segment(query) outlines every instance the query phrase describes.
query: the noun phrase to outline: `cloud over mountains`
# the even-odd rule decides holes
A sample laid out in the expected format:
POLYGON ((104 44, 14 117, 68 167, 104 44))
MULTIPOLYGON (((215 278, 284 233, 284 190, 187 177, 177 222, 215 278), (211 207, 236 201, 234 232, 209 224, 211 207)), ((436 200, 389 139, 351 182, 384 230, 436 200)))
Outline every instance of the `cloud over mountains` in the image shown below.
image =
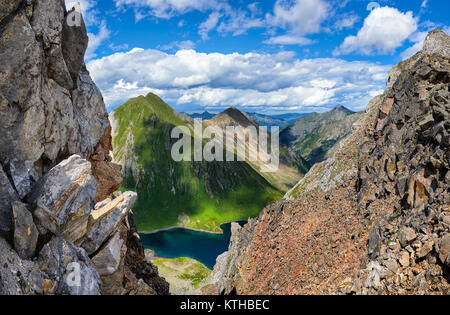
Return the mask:
POLYGON ((345 93, 344 105, 357 109, 364 105, 373 91, 379 91, 384 85, 389 67, 367 62, 349 62, 341 59, 327 58, 308 59, 300 60, 291 51, 272 54, 249 53, 245 54, 200 53, 194 50, 181 50, 174 54, 170 54, 155 50, 137 48, 124 53, 118 53, 90 62, 88 67, 93 77, 101 89, 109 106, 113 107, 119 105, 130 97, 153 91, 165 98, 171 104, 195 104, 207 107, 226 107, 234 105, 246 106, 266 111, 278 109, 299 110, 324 106, 334 106, 345 93))

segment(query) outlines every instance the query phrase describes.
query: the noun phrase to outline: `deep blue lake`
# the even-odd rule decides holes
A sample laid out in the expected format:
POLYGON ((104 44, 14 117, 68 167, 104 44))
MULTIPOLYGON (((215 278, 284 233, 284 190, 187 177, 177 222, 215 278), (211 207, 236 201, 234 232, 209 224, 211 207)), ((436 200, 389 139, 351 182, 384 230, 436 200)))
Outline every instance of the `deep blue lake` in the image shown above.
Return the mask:
MULTIPOLYGON (((175 228, 167 231, 163 231, 151 234, 140 234, 141 239, 145 248, 153 250, 158 257, 169 258, 173 258, 186 257, 194 259, 200 262, 210 269, 213 269, 216 262, 217 257, 228 250, 231 234, 231 223, 221 225, 224 234, 215 234, 193 231, 182 228, 175 228)), ((244 225, 247 221, 240 221, 239 224, 244 225)))

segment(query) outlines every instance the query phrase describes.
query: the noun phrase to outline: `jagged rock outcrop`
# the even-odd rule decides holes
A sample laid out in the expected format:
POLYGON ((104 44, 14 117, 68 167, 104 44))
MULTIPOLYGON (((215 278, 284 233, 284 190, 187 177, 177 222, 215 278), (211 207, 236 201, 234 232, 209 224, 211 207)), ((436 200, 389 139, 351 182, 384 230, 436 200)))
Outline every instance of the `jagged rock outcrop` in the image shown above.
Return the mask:
POLYGON ((363 117, 353 128, 352 134, 344 140, 333 158, 317 165, 286 195, 286 200, 265 209, 257 220, 253 220, 233 235, 229 252, 220 257, 215 272, 217 293, 265 294, 448 294, 450 290, 449 256, 450 214, 450 186, 447 178, 450 169, 449 142, 450 118, 449 88, 450 78, 450 38, 443 31, 435 30, 428 35, 422 51, 393 69, 390 75, 386 92, 376 98, 369 104, 363 117), (230 264, 224 264, 225 256, 230 264))
POLYGON ((111 134, 112 130, 110 126, 105 129, 104 134, 95 148, 94 153, 90 158, 90 161, 92 165, 94 177, 99 184, 99 189, 97 189, 96 199, 100 201, 104 200, 118 189, 122 182, 121 172, 122 168, 120 164, 111 163, 112 159, 109 153, 113 151, 112 144, 112 136, 111 134))
POLYGON ((68 26, 64 0, 14 0, 0 2, 0 123, 0 254, 0 294, 168 294, 165 281, 158 276, 157 269, 148 270, 148 265, 141 270, 136 262, 146 257, 139 252, 133 262, 126 259, 128 252, 134 251, 135 245, 129 249, 128 244, 141 241, 128 231, 134 228, 128 224, 136 197, 134 193, 116 193, 121 183, 120 166, 111 162, 111 129, 102 95, 92 80, 84 64, 84 55, 89 42, 84 22, 77 26, 68 26), (112 282, 108 279, 113 273, 116 281, 112 282))
POLYGON ((81 246, 84 248, 91 254, 98 250, 103 243, 109 238, 114 231, 116 231, 118 226, 129 213, 135 202, 136 202, 137 194, 133 192, 126 192, 98 210, 94 210, 90 215, 89 222, 89 227, 81 246))
POLYGON ((450 56, 450 47, 448 41, 448 35, 440 29, 437 29, 430 32, 427 37, 422 50, 410 58, 401 62, 397 65, 392 68, 388 76, 387 85, 388 89, 393 87, 401 73, 405 70, 410 70, 416 63, 419 59, 427 55, 432 55, 434 54, 442 56, 450 56))
POLYGON ((255 225, 253 220, 249 220, 251 221, 242 228, 238 223, 232 223, 231 229, 232 235, 230 242, 229 250, 218 257, 211 280, 212 283, 217 283, 217 288, 213 288, 218 292, 226 294, 231 294, 235 288, 238 279, 234 276, 240 272, 237 268, 239 256, 239 253, 248 246, 251 240, 251 235, 253 235, 255 225))
POLYGON ((444 220, 450 213, 450 187, 445 178, 450 169, 450 104, 449 100, 450 66, 449 54, 450 40, 446 34, 440 31, 434 31, 428 36, 424 46, 424 51, 408 61, 409 67, 401 73, 392 87, 386 92, 383 105, 379 113, 375 129, 367 134, 359 159, 359 206, 371 218, 377 209, 388 204, 394 205, 382 212, 371 231, 369 238, 368 267, 360 272, 350 291, 357 293, 449 293, 449 272, 445 250, 443 256, 439 257, 447 236, 450 231, 450 226, 444 220))
POLYGON ((151 292, 157 292, 160 294, 169 294, 169 284, 158 275, 158 268, 147 261, 142 243, 138 234, 134 218, 130 213, 127 220, 128 227, 127 232, 127 243, 126 264, 128 271, 129 269, 128 275, 135 276, 141 280, 137 285, 133 281, 132 293, 137 294, 146 287, 141 284, 147 284, 150 288, 151 292))

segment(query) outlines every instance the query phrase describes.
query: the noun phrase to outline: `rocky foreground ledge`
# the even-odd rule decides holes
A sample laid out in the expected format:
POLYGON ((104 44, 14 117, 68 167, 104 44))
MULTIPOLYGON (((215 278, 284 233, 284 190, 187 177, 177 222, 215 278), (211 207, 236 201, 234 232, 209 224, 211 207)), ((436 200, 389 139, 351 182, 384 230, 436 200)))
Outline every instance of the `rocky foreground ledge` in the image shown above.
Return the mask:
POLYGON ((0 2, 0 153, 0 294, 168 294, 168 283, 158 276, 157 268, 145 260, 144 250, 138 236, 131 211, 137 196, 132 192, 121 193, 117 191, 122 182, 120 166, 111 162, 111 129, 102 95, 91 79, 83 61, 88 39, 84 22, 79 26, 69 26, 64 1, 46 0, 12 0, 0 2), (67 281, 72 271, 80 270, 80 284, 67 281))

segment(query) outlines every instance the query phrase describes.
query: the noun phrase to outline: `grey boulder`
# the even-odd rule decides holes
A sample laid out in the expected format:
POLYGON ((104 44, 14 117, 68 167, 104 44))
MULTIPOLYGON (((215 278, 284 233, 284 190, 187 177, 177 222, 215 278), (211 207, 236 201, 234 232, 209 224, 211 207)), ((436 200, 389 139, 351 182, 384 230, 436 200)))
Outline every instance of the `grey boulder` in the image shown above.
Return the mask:
POLYGON ((62 295, 99 295, 101 291, 101 282, 100 277, 83 248, 78 248, 69 242, 60 237, 53 237, 51 241, 44 246, 39 255, 38 260, 38 264, 42 272, 46 274, 54 284, 52 291, 47 293, 62 295))
POLYGON ((93 263, 100 276, 106 276, 111 275, 116 272, 119 267, 121 261, 121 257, 122 249, 124 242, 120 237, 119 231, 109 240, 99 252, 92 260, 92 264, 93 263))
POLYGON ((19 197, 12 186, 6 174, 0 164, 0 236, 2 235, 5 237, 10 236, 12 229, 12 214, 11 203, 14 201, 18 201, 19 197))
POLYGON ((61 163, 49 171, 38 183, 29 200, 36 205, 35 216, 39 225, 50 231, 55 235, 62 236, 67 240, 74 243, 86 234, 88 221, 91 210, 95 207, 96 202, 95 197, 97 188, 97 184, 91 170, 91 164, 79 156, 75 155, 61 163))
POLYGON ((14 229, 13 238, 14 248, 18 254, 22 259, 30 259, 34 256, 38 239, 39 234, 37 229, 33 221, 32 215, 23 203, 19 202, 15 202, 12 204, 13 216, 13 231, 14 229))
POLYGON ((448 234, 443 237, 442 238, 439 243, 439 257, 442 263, 443 263, 450 267, 450 234, 448 234))

